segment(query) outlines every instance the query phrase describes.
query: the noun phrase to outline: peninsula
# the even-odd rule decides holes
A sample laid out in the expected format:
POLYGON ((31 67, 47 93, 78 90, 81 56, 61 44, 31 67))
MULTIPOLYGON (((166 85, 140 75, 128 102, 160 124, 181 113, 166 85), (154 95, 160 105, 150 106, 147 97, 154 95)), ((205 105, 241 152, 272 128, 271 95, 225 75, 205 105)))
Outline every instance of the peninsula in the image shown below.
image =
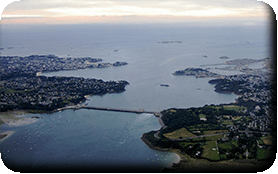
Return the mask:
POLYGON ((1 65, 0 66, 0 112, 17 109, 26 109, 32 112, 54 111, 56 109, 70 105, 75 105, 85 101, 86 100, 85 95, 102 95, 108 93, 116 93, 125 91, 125 86, 129 84, 128 82, 123 80, 115 81, 104 81, 100 79, 96 79, 76 77, 49 77, 38 75, 42 72, 48 72, 66 70, 73 70, 89 68, 120 67, 119 66, 127 65, 127 62, 101 63, 102 59, 86 57, 82 58, 61 58, 54 55, 32 55, 27 57, 11 56, 0 56, 1 65))
POLYGON ((142 139, 149 147, 158 150, 175 152, 180 155, 181 161, 170 168, 163 169, 168 172, 225 172, 228 170, 231 172, 256 172, 265 170, 271 166, 275 156, 277 122, 276 113, 276 76, 274 67, 269 65, 274 65, 269 58, 259 60, 247 59, 243 59, 229 60, 223 64, 234 65, 233 67, 228 67, 227 70, 232 68, 244 73, 236 75, 221 75, 199 68, 188 68, 184 70, 177 71, 172 75, 180 75, 202 77, 218 77, 207 81, 211 84, 215 85, 215 91, 222 93, 233 93, 238 95, 236 102, 228 104, 212 105, 206 105, 202 107, 182 109, 176 108, 172 108, 161 111, 160 123, 163 125, 160 130, 150 132, 143 134, 142 139), (247 66, 257 62, 263 62, 264 67, 257 69, 252 69, 247 66))
MULTIPOLYGON (((173 75, 179 75, 201 77, 210 77, 217 78, 207 81, 215 87, 215 91, 222 93, 233 93, 238 95, 236 102, 228 104, 208 105, 196 108, 192 107, 184 109, 178 108, 172 108, 157 112, 111 108, 96 107, 81 105, 86 99, 85 95, 102 95, 108 93, 123 92, 129 83, 123 80, 115 81, 105 81, 98 79, 71 77, 43 77, 39 73, 66 70, 74 70, 88 68, 96 68, 115 67, 127 65, 127 62, 103 63, 101 59, 88 57, 80 58, 62 58, 52 55, 32 55, 27 57, 9 56, 0 56, 1 63, 0 68, 0 112, 22 109, 32 112, 50 112, 68 109, 89 109, 137 113, 150 113, 158 117, 162 129, 142 134, 142 139, 149 147, 158 150, 175 152, 180 155, 181 161, 170 168, 165 168, 164 171, 171 172, 224 172, 228 170, 232 172, 258 172, 269 167, 274 157, 276 144, 276 106, 272 104, 276 99, 276 76, 271 65, 271 60, 267 58, 258 60, 248 59, 229 60, 223 64, 230 65, 222 70, 237 70, 243 74, 235 75, 222 75, 209 71, 214 68, 188 68, 174 72, 173 75), (257 62, 262 62, 265 67, 258 69, 252 69, 247 66, 257 62)), ((0 135, 2 140, 12 133, 7 132, 0 135)), ((4 122, 0 118, 0 124, 4 122)), ((161 86, 169 86, 163 84, 161 86)))
POLYGON ((14 56, 0 56, 1 65, 0 66, 0 80, 4 80, 18 76, 18 75, 23 76, 33 75, 37 73, 58 71, 73 70, 92 68, 99 68, 114 67, 123 66, 129 64, 126 62, 120 62, 118 61, 114 63, 102 62, 103 60, 100 58, 83 57, 79 58, 67 57, 60 57, 53 55, 31 55, 26 57, 14 56))
POLYGON ((218 77, 218 74, 214 73, 204 69, 200 68, 185 68, 187 69, 175 71, 173 74, 174 75, 178 75, 191 76, 195 76, 196 78, 209 77, 218 77))

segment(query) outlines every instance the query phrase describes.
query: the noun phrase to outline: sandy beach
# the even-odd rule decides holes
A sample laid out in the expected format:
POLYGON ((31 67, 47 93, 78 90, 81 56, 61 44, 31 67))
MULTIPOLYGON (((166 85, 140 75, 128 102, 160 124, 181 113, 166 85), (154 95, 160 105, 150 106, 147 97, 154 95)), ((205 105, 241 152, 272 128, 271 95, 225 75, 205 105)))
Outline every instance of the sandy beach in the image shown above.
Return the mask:
POLYGON ((6 139, 14 133, 14 131, 8 131, 0 133, 0 142, 4 141, 6 139))
POLYGON ((172 167, 180 162, 181 158, 177 153, 174 153, 174 157, 175 156, 173 161, 170 163, 168 163, 170 164, 165 167, 166 168, 172 168, 172 167))
POLYGON ((23 118, 14 120, 16 119, 2 119, 7 125, 12 126, 21 126, 33 123, 37 121, 38 121, 38 119, 30 118, 27 117, 23 118))
POLYGON ((0 119, 2 120, 2 124, 5 124, 11 126, 21 126, 33 123, 39 120, 37 119, 24 116, 29 113, 25 110, 17 110, 15 111, 9 111, 0 113, 0 119))

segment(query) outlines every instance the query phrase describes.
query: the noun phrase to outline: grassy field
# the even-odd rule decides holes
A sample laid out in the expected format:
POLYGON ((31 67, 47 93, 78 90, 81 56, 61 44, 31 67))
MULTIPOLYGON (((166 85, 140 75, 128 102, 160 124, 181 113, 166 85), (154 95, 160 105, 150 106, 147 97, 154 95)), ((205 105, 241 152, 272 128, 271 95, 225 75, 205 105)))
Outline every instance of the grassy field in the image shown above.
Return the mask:
POLYGON ((272 156, 273 155, 273 151, 272 151, 269 149, 265 149, 257 147, 257 158, 258 160, 265 159, 272 156))
POLYGON ((213 136, 206 137, 204 138, 208 141, 214 141, 220 139, 224 137, 224 135, 217 135, 213 136))
POLYGON ((230 120, 226 120, 222 122, 222 124, 227 125, 233 125, 233 122, 230 120))
POLYGON ((163 135, 168 138, 173 139, 179 139, 180 137, 184 138, 189 137, 196 137, 196 135, 191 133, 191 132, 188 131, 184 128, 180 128, 182 129, 179 129, 173 132, 164 134, 163 135))
POLYGON ((215 162, 211 162, 205 159, 201 159, 193 158, 186 154, 182 153, 181 154, 179 150, 173 150, 172 152, 176 153, 181 156, 182 161, 177 165, 171 169, 165 171, 165 172, 176 173, 228 173, 226 172, 235 173, 244 173, 246 172, 251 173, 262 172, 270 167, 273 163, 274 162, 264 161, 248 160, 244 159, 238 160, 228 160, 215 162))
POLYGON ((206 115, 204 114, 199 114, 199 118, 206 118, 206 115))
MULTIPOLYGON (((228 110, 233 110, 239 112, 246 111, 247 108, 243 106, 229 105, 224 105, 223 104, 223 109, 228 110)), ((221 107, 222 109, 222 106, 214 106, 216 107, 212 107, 219 110, 221 107)))
POLYGON ((261 137, 261 139, 264 143, 266 145, 273 145, 272 138, 273 137, 269 135, 265 137, 261 137))
POLYGON ((213 160, 220 160, 219 153, 217 149, 217 145, 215 141, 208 141, 206 142, 207 144, 203 146, 204 150, 203 149, 202 157, 207 158, 213 160))
POLYGON ((229 142, 225 143, 220 143, 219 142, 218 147, 226 150, 232 150, 232 144, 229 142))
POLYGON ((225 109, 228 110, 243 111, 246 110, 246 107, 233 105, 227 105, 222 107, 225 109))
POLYGON ((209 130, 207 131, 203 131, 204 135, 215 134, 216 133, 229 132, 228 130, 209 130))

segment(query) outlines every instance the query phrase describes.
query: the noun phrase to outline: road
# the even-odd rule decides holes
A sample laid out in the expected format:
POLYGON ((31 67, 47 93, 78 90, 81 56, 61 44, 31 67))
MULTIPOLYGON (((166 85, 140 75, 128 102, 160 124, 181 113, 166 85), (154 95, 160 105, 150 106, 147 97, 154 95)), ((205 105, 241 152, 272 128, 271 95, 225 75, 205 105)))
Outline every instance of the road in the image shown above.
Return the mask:
POLYGON ((107 111, 122 112, 126 112, 140 114, 145 113, 149 114, 153 114, 157 117, 161 117, 162 114, 160 112, 150 111, 146 111, 143 109, 138 110, 126 109, 116 108, 102 107, 88 106, 82 105, 79 105, 75 106, 68 106, 61 108, 60 108, 56 110, 60 111, 68 109, 72 109, 76 110, 80 109, 84 109, 101 110, 107 111))

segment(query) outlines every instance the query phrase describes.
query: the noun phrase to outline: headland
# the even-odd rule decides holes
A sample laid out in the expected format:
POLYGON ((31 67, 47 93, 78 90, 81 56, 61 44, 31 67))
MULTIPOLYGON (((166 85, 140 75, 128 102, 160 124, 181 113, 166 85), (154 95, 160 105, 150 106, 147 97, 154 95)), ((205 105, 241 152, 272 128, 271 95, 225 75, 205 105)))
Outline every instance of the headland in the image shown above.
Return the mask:
POLYGON ((18 109, 28 110, 30 112, 50 112, 69 105, 75 105, 83 102, 86 100, 85 96, 90 95, 103 95, 107 93, 117 93, 125 91, 125 86, 129 84, 128 82, 123 80, 115 81, 104 81, 100 79, 84 78, 80 77, 56 77, 58 76, 51 77, 41 76, 40 72, 48 72, 66 70, 73 70, 89 68, 101 68, 113 66, 116 67, 127 65, 127 62, 103 63, 99 63, 103 59, 86 57, 82 58, 62 58, 52 55, 32 55, 27 57, 11 56, 0 56, 1 63, 0 78, 0 108, 1 112, 18 109))
POLYGON ((228 104, 213 105, 206 105, 202 107, 182 109, 172 108, 161 111, 161 121, 165 126, 159 130, 150 132, 143 134, 142 139, 149 147, 157 150, 173 152, 179 154, 182 160, 178 163, 169 168, 165 168, 164 171, 169 172, 225 172, 228 170, 231 172, 254 172, 263 171, 271 166, 275 158, 276 136, 276 112, 275 108, 276 94, 276 74, 269 58, 259 60, 247 59, 241 59, 231 60, 224 63, 226 65, 234 65, 223 68, 223 70, 236 70, 243 73, 236 75, 223 75, 212 72, 213 68, 209 68, 204 69, 198 68, 188 68, 174 72, 173 75, 180 75, 200 77, 213 77, 217 78, 207 81, 211 84, 215 85, 215 91, 221 93, 233 93, 238 95, 236 102, 228 104), (257 62, 262 62, 264 67, 255 69, 249 68, 249 65, 257 62))

